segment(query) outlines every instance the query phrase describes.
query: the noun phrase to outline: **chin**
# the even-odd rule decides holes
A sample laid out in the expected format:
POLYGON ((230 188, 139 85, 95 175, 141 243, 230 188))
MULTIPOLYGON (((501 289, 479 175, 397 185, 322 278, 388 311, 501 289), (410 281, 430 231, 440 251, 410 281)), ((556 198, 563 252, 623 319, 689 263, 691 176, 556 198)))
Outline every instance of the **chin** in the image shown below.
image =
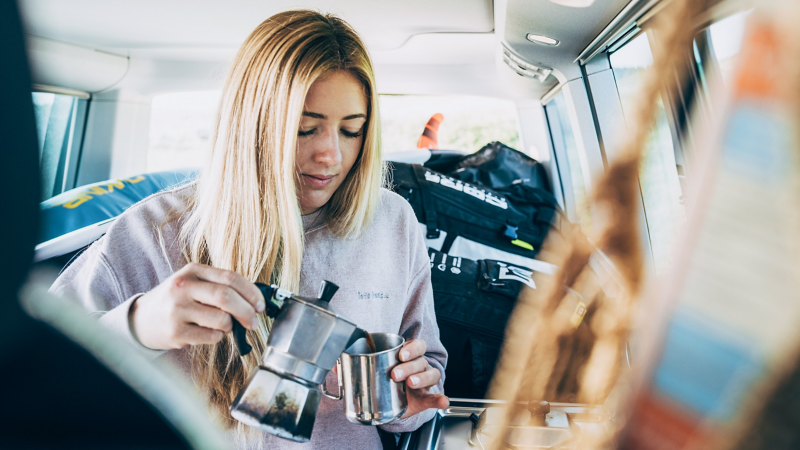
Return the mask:
POLYGON ((324 196, 312 195, 311 198, 305 198, 300 201, 301 212, 304 214, 308 214, 317 210, 322 207, 330 200, 331 196, 324 196))

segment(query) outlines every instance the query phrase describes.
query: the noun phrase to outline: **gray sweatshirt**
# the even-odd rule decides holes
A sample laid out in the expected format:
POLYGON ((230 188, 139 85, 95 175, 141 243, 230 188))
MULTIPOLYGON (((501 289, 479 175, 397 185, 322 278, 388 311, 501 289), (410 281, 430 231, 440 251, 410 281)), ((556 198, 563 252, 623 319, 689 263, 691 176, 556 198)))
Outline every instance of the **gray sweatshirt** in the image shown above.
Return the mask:
MULTIPOLYGON (((370 332, 390 332, 403 335, 406 340, 422 338, 428 345, 426 360, 443 373, 447 355, 440 339, 434 313, 429 261, 423 237, 413 212, 408 203, 396 194, 382 189, 380 201, 372 224, 360 238, 346 241, 333 236, 324 224, 325 208, 304 217, 305 249, 301 271, 300 295, 315 297, 321 280, 328 280, 341 287, 330 303, 359 326, 370 332)), ((177 241, 182 220, 173 220, 162 227, 163 247, 159 242, 157 229, 169 218, 185 208, 185 200, 195 185, 192 184, 151 196, 135 205, 118 217, 105 236, 92 245, 62 273, 51 288, 51 292, 76 301, 97 317, 103 325, 125 337, 144 353, 170 361, 190 377, 189 349, 162 351, 150 350, 140 344, 131 332, 128 316, 130 306, 137 297, 151 290, 186 263, 177 241)), ((380 449, 381 445, 376 428, 352 423, 345 419, 342 403, 322 397, 311 441, 300 445, 264 433, 264 448, 275 449, 380 449)), ((417 415, 382 426, 387 432, 411 431, 432 418, 436 411, 428 410, 417 415)), ((335 392, 337 381, 332 371, 326 381, 329 390, 335 392)), ((435 393, 442 393, 443 380, 431 390, 435 393)))

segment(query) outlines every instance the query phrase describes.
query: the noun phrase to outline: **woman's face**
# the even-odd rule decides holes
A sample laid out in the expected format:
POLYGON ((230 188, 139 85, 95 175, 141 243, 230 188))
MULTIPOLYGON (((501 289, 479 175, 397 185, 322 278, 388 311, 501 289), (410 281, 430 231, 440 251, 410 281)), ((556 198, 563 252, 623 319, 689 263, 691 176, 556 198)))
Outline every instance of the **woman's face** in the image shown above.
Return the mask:
POLYGON ((363 139, 364 128, 367 118, 367 99, 361 84, 354 75, 346 71, 337 71, 329 75, 318 79, 312 85, 306 97, 303 114, 298 133, 298 148, 296 160, 296 172, 299 180, 298 199, 303 215, 310 214, 326 204, 341 184, 353 166, 359 154, 363 139))

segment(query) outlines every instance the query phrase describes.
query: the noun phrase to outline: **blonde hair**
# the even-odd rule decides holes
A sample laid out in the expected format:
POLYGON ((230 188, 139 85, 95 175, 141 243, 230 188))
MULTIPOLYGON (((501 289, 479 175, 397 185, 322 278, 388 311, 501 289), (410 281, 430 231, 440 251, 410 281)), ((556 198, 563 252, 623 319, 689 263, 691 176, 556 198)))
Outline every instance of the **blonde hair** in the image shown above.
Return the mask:
MULTIPOLYGON (((367 101, 367 115, 361 152, 350 172, 329 201, 326 221, 330 231, 341 238, 356 237, 371 223, 385 175, 380 151, 377 95, 372 65, 365 46, 353 29, 339 18, 310 11, 288 11, 274 15, 260 24, 247 38, 237 53, 223 88, 217 118, 217 126, 208 163, 199 177, 181 235, 187 260, 237 272, 252 282, 273 283, 296 292, 299 285, 304 237, 295 176, 295 159, 298 131, 306 96, 314 81, 336 71, 348 71, 362 83, 367 101)), ((248 332, 248 338, 254 349, 247 357, 239 357, 230 335, 217 344, 194 346, 191 351, 193 376, 227 429, 235 424, 227 409, 242 386, 247 374, 257 367, 269 333, 269 321, 262 314, 258 330, 248 332)))

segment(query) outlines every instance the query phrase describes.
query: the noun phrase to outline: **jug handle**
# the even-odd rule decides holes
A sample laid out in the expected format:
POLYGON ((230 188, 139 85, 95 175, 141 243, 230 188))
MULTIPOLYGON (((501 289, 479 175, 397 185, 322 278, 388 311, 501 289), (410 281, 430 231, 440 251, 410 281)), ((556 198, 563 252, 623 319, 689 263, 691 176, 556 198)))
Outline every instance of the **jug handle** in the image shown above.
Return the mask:
POLYGON ((343 382, 342 373, 341 360, 337 360, 336 368, 338 383, 338 394, 332 394, 328 392, 325 381, 322 382, 320 386, 323 394, 327 397, 333 400, 341 400, 343 397, 343 382))

